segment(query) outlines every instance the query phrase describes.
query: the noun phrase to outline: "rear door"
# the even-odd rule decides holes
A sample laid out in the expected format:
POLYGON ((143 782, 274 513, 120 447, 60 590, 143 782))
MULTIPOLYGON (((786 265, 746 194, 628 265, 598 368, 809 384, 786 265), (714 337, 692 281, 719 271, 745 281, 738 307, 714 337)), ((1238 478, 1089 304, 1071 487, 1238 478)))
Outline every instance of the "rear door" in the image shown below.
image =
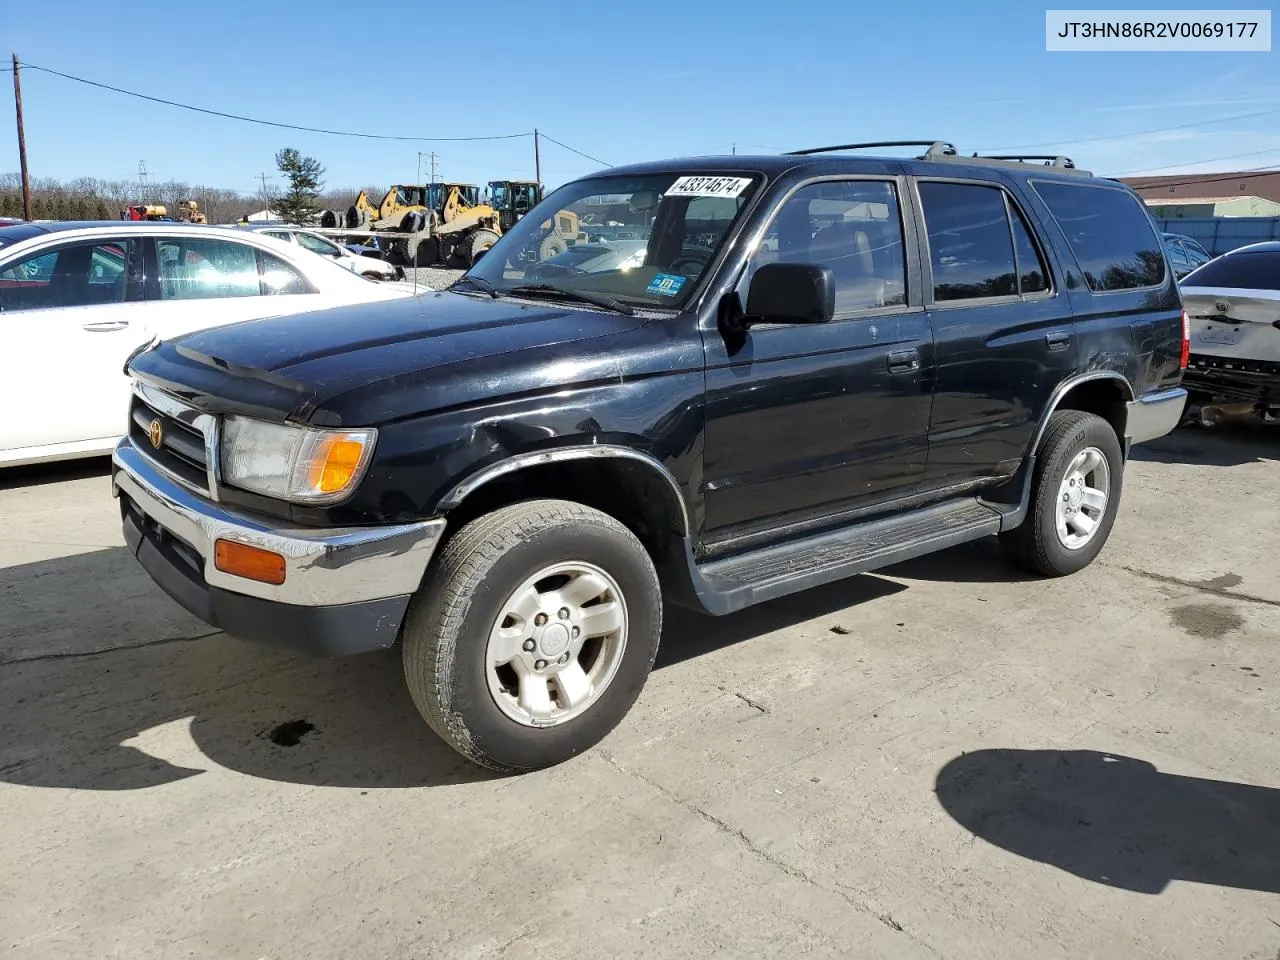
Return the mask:
POLYGON ((1070 303, 1054 279, 1044 245, 1019 201, 1006 186, 994 182, 948 178, 922 178, 915 182, 921 209, 925 293, 935 338, 936 383, 929 430, 929 487, 974 485, 1015 473, 1053 388, 1076 368, 1078 353, 1070 303))
POLYGON ((95 238, 42 245, 38 250, 15 254, 0 265, 0 353, 7 361, 0 388, 0 449, 7 452, 22 448, 109 439, 124 433, 128 389, 122 366, 132 351, 151 338, 144 303, 144 241, 140 238, 95 238))
POLYGON ((249 243, 226 238, 177 234, 155 237, 155 254, 157 259, 155 297, 165 308, 158 312, 155 322, 157 333, 165 339, 196 330, 246 320, 318 309, 337 301, 324 298, 301 272, 284 260, 249 243))

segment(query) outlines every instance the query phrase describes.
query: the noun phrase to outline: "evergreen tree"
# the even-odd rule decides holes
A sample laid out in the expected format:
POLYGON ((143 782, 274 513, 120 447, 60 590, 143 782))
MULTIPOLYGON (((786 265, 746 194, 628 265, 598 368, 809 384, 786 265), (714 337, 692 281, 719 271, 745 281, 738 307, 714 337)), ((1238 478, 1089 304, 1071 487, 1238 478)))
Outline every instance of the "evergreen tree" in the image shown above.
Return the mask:
POLYGON ((323 183, 321 178, 325 170, 317 159, 302 156, 295 148, 284 148, 276 154, 276 165, 290 185, 285 194, 272 200, 270 207, 273 212, 286 222, 294 224, 303 225, 314 219, 321 211, 318 196, 323 183))

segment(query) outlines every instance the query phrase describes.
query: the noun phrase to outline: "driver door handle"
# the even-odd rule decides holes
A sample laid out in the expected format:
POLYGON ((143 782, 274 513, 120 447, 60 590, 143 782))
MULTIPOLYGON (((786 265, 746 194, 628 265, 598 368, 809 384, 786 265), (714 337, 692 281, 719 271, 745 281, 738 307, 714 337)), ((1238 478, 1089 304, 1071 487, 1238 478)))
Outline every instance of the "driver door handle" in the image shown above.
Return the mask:
POLYGON ((126 329, 129 325, 129 321, 125 320, 115 320, 113 321, 103 321, 87 323, 81 326, 83 330, 90 332, 111 332, 126 329))

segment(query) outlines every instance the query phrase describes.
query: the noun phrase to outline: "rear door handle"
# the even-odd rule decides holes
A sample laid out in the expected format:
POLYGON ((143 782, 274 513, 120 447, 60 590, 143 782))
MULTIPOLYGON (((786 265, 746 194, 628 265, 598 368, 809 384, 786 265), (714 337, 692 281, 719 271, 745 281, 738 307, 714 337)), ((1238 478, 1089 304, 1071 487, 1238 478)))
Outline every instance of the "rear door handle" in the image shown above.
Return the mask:
POLYGON ((920 356, 917 349, 890 352, 887 356, 887 364, 890 372, 909 372, 918 370, 920 366, 920 356))
POLYGON ((88 323, 83 325, 82 329, 91 332, 109 332, 122 330, 127 328, 130 323, 126 320, 116 320, 114 321, 104 321, 88 323))
POLYGON ((1058 351, 1066 349, 1070 342, 1070 333, 1063 331, 1051 331, 1045 334, 1045 338, 1050 351, 1058 351))

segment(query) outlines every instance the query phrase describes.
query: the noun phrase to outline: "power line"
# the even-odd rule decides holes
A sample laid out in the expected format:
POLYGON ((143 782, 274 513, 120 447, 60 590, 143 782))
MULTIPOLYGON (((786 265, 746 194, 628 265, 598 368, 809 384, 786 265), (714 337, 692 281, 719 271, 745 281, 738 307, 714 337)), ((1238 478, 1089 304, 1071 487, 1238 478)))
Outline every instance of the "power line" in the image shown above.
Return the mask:
POLYGON ((561 147, 586 159, 606 167, 611 166, 608 162, 587 154, 551 137, 542 131, 541 136, 545 139, 561 147))
POLYGON ((985 149, 979 152, 989 153, 1010 150, 1028 149, 1063 145, 1072 146, 1078 144, 1124 139, 1158 133, 1189 129, 1206 125, 1280 114, 1280 107, 1267 110, 1203 120, 1170 126, 1120 134, 1030 143, 985 149))
MULTIPOLYGON (((1206 163, 1212 163, 1252 156, 1274 153, 1280 153, 1280 148, 1272 147, 1266 149, 1236 154, 1174 164, 1168 164, 1155 168, 1159 170, 1179 168, 1206 163)), ((1144 170, 1153 168, 1147 167, 1131 171, 1126 171, 1112 176, 1127 176, 1139 174, 1144 170)), ((1149 174, 1154 177, 1161 174, 1149 174)), ((1230 177, 1225 179, 1234 179, 1230 177)))
POLYGON ((20 67, 50 74, 90 86, 165 105, 213 116, 277 128, 330 135, 379 140, 419 142, 469 142, 519 139, 532 136, 532 131, 503 135, 467 137, 420 137, 376 134, 326 129, 260 119, 191 105, 128 90, 22 61, 20 67))

